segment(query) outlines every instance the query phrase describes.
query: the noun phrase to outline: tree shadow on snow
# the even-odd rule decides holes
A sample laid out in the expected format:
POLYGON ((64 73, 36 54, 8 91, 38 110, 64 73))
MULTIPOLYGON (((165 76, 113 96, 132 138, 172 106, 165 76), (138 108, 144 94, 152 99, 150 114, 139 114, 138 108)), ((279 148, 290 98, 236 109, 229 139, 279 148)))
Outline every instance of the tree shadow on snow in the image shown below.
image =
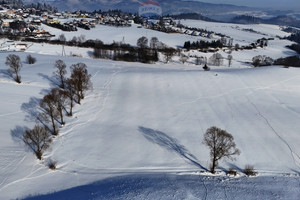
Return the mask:
POLYGON ((59 85, 59 84, 55 78, 53 77, 51 77, 47 75, 40 73, 37 74, 44 79, 49 81, 51 86, 54 87, 58 87, 59 85))
POLYGON ((192 154, 182 145, 175 139, 160 131, 151 129, 150 128, 142 127, 140 126, 138 129, 143 135, 147 140, 151 142, 159 145, 164 148, 165 148, 170 151, 172 151, 178 154, 190 162, 194 165, 206 171, 208 171, 207 169, 200 164, 196 157, 192 154))
POLYGON ((11 130, 11 136, 14 142, 21 143, 23 140, 23 135, 25 134, 26 130, 29 130, 29 128, 25 126, 17 126, 15 129, 11 130))
POLYGON ((25 116, 25 120, 28 121, 35 121, 37 118, 39 113, 39 109, 40 99, 33 97, 31 97, 28 103, 23 103, 21 106, 21 110, 25 112, 26 113, 28 114, 25 116))
POLYGON ((7 69, 1 69, 0 71, 0 75, 4 77, 4 78, 8 78, 11 79, 12 77, 10 73, 9 73, 7 69))
POLYGON ((244 170, 237 166, 231 163, 228 163, 229 167, 239 172, 244 173, 244 170))

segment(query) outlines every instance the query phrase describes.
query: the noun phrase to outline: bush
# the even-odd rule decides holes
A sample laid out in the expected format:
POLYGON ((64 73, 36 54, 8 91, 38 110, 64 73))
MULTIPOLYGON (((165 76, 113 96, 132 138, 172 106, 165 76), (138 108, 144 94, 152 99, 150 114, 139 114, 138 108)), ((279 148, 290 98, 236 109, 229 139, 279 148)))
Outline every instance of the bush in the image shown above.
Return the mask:
POLYGON ((49 169, 54 170, 55 170, 57 165, 57 161, 50 160, 48 163, 48 165, 49 169))
POLYGON ((263 56, 259 55, 252 58, 252 63, 254 67, 266 66, 270 66, 270 65, 274 64, 274 60, 271 58, 264 55, 263 56))
POLYGON ((236 176, 237 175, 237 171, 232 168, 229 168, 228 173, 227 171, 227 175, 236 176))
POLYGON ((34 64, 36 62, 36 58, 30 55, 29 54, 26 58, 27 63, 30 64, 34 64))
POLYGON ((203 68, 205 71, 210 71, 210 68, 205 64, 203 68))
POLYGON ((246 165, 244 171, 244 173, 248 176, 253 176, 257 175, 257 173, 256 171, 255 173, 254 166, 250 165, 246 165))

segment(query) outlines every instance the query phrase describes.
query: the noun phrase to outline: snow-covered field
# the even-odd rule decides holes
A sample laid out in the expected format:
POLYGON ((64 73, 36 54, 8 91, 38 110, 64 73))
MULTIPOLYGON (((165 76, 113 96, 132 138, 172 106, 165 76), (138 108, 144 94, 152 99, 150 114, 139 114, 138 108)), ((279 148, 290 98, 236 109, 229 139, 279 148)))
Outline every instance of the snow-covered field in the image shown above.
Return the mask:
MULTIPOLYGON (((258 55, 263 54, 276 58, 295 54, 283 46, 290 43, 284 40, 273 40, 266 49, 233 52, 234 62, 231 68, 224 66, 214 67, 208 72, 190 62, 184 65, 177 62, 149 64, 118 62, 106 60, 97 60, 90 58, 92 49, 66 48, 66 54, 75 53, 83 57, 61 57, 61 46, 41 44, 34 44, 24 53, 17 53, 23 61, 29 53, 38 59, 32 66, 24 62, 21 72, 23 84, 17 84, 6 74, 5 57, 12 52, 1 52, 0 67, 0 199, 12 199, 45 194, 49 195, 29 198, 34 199, 99 199, 265 199, 300 199, 300 148, 299 144, 300 116, 300 72, 298 68, 285 68, 278 66, 259 68, 253 68, 243 63, 258 55), (42 161, 38 161, 32 152, 25 147, 19 139, 25 127, 32 128, 35 122, 30 120, 29 113, 36 104, 35 100, 43 97, 51 87, 55 60, 63 59, 69 67, 73 63, 84 62, 92 76, 93 90, 89 91, 81 105, 76 105, 73 117, 67 119, 66 125, 60 129, 59 136, 55 138, 51 147, 45 154, 42 161), (210 162, 208 149, 201 143, 206 129, 212 126, 216 126, 226 130, 233 135, 241 154, 235 161, 225 160, 219 163, 219 175, 213 176, 206 172, 210 162), (253 165, 259 173, 258 177, 247 178, 242 172, 246 164, 253 165), (231 167, 238 171, 239 177, 229 177, 224 174, 231 167), (51 160, 57 161, 57 170, 52 171, 45 165, 51 160)), ((130 35, 135 42, 142 34, 133 27, 127 32, 111 32, 111 37, 102 41, 110 42, 111 38, 130 35)), ((266 34, 284 35, 277 26, 255 25, 252 28, 266 34)), ((170 45, 179 45, 187 39, 177 39, 184 35, 163 35, 159 40, 170 45)), ((253 36, 235 35, 239 41, 253 36)), ((162 33, 152 32, 156 36, 162 33)), ((232 31, 227 33, 236 34, 232 31)))
POLYGON ((56 29, 46 25, 42 25, 43 29, 50 32, 58 37, 60 34, 64 34, 67 40, 71 40, 75 36, 84 35, 86 39, 99 39, 105 43, 122 42, 132 45, 136 45, 137 39, 143 36, 147 37, 149 40, 153 37, 157 37, 161 41, 172 47, 177 47, 178 45, 183 46, 182 41, 189 41, 187 40, 196 41, 198 37, 188 35, 180 34, 170 34, 159 32, 149 29, 142 28, 138 28, 138 25, 134 24, 130 27, 120 27, 108 26, 98 25, 90 30, 91 31, 79 28, 78 27, 79 31, 75 32, 64 32, 58 29, 56 29))

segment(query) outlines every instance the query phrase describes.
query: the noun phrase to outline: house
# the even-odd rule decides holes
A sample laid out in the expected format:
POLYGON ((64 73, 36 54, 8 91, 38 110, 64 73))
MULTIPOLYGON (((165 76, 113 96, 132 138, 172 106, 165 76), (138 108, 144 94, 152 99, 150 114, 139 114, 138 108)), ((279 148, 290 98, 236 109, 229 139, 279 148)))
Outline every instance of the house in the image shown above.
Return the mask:
POLYGON ((24 43, 15 43, 15 51, 24 51, 28 48, 28 44, 24 43))

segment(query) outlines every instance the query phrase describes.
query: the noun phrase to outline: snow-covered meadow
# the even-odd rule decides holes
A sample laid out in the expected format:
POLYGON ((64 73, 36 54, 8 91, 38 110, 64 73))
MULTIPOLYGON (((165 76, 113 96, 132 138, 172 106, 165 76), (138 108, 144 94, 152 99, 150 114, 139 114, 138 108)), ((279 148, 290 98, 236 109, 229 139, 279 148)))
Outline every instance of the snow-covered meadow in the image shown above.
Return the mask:
MULTIPOLYGON (((184 65, 176 61, 166 64, 159 62, 155 64, 130 63, 94 59, 90 57, 92 49, 64 47, 67 55, 76 54, 83 57, 61 56, 62 47, 48 44, 33 44, 24 52, 14 53, 20 56, 23 62, 23 67, 21 71, 22 83, 17 85, 6 73, 5 59, 7 55, 15 52, 1 52, 0 69, 0 199, 12 199, 51 193, 45 196, 32 197, 32 199, 64 199, 68 196, 73 199, 239 199, 300 199, 300 149, 299 145, 300 115, 300 72, 298 68, 284 68, 280 66, 253 68, 246 64, 256 55, 266 55, 277 58, 295 54, 284 46, 291 42, 277 39, 270 42, 268 48, 233 52, 234 61, 232 67, 228 68, 225 62, 221 67, 212 66, 209 72, 203 71, 202 67, 194 65, 191 59, 184 65), (32 128, 35 122, 30 119, 30 110, 36 105, 34 100, 42 98, 51 88, 55 60, 63 59, 69 67, 73 63, 84 62, 88 67, 88 71, 92 75, 93 89, 89 91, 82 104, 75 106, 74 114, 60 130, 59 136, 55 137, 52 146, 45 154, 42 161, 38 161, 33 154, 19 139, 25 127, 32 128), (215 177, 206 172, 210 165, 209 151, 202 143, 204 133, 210 126, 216 126, 226 130, 233 135, 241 154, 235 161, 225 160, 219 163, 218 173, 215 177), (247 164, 253 165, 259 173, 258 177, 246 178, 242 171, 247 164), (37 58, 37 62, 31 66, 23 61, 28 53, 37 58), (225 172, 230 168, 237 169, 239 177, 226 177, 225 172), (46 166, 51 159, 57 161, 57 169, 53 171, 46 166)), ((175 34, 169 35, 134 27, 124 29, 100 26, 88 33, 82 31, 65 33, 69 38, 68 34, 85 34, 87 39, 100 39, 108 43, 114 40, 130 39, 130 44, 135 45, 137 39, 142 36, 155 37, 170 46, 182 46, 191 36, 175 34), (102 34, 98 29, 105 29, 102 34)), ((236 29, 229 30, 232 24, 224 24, 222 29, 214 23, 195 21, 186 21, 191 25, 200 27, 202 23, 208 23, 206 29, 218 32, 225 31, 237 41, 252 42, 264 36, 285 35, 278 26, 260 25, 246 25, 264 34, 255 36, 249 33, 237 34, 236 29)), ((198 52, 188 52, 192 54, 203 54, 198 52)), ((55 35, 60 33, 57 29, 55 35)))

